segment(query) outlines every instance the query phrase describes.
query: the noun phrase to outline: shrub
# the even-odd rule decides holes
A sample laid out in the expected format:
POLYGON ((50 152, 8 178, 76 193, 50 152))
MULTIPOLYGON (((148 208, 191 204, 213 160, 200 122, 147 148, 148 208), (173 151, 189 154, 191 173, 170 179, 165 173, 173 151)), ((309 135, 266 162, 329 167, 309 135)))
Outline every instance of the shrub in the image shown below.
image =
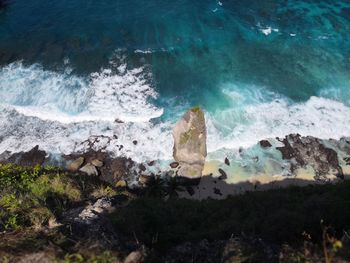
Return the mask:
POLYGON ((86 176, 74 174, 69 174, 52 166, 44 167, 37 166, 33 167, 23 167, 11 164, 0 164, 0 230, 13 230, 25 226, 39 226, 48 221, 51 217, 60 216, 63 211, 88 198, 96 198, 102 196, 111 196, 115 194, 114 190, 109 186, 96 179, 86 176), (95 197, 93 193, 96 189, 103 189, 95 197))

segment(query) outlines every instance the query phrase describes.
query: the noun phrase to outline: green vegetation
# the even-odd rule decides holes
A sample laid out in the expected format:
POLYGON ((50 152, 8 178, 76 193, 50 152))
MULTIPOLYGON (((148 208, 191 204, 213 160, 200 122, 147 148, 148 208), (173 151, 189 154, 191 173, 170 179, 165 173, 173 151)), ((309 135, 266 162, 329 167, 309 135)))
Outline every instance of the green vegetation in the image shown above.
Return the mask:
POLYGON ((99 180, 99 178, 87 176, 77 173, 69 173, 54 167, 22 167, 12 164, 0 165, 0 262, 16 262, 13 256, 19 254, 31 253, 42 250, 46 257, 57 263, 78 263, 82 262, 99 263, 119 262, 114 252, 96 249, 92 250, 81 245, 68 228, 62 227, 48 228, 50 221, 54 223, 61 217, 62 213, 71 208, 83 205, 87 200, 92 201, 105 196, 114 196, 119 194, 112 186, 99 180))
POLYGON ((191 138, 192 134, 191 130, 189 130, 189 131, 181 133, 180 138, 180 144, 182 145, 187 143, 190 138, 191 138))
POLYGON ((0 231, 4 231, 17 230, 22 227, 29 226, 33 226, 38 227, 48 222, 49 219, 53 219, 60 216, 63 211, 83 201, 88 198, 97 198, 104 195, 114 194, 113 190, 107 185, 91 177, 69 174, 53 167, 40 167, 26 168, 10 164, 0 165, 0 231))
POLYGON ((195 113, 198 113, 202 111, 200 106, 196 106, 192 108, 191 107, 191 111, 195 113))
MULTIPOLYGON (((99 178, 69 173, 53 167, 39 167, 27 168, 9 164, 0 166, 0 232, 0 262, 15 262, 15 256, 42 250, 54 262, 71 263, 89 262, 93 263, 116 262, 127 255, 131 250, 121 251, 103 245, 91 250, 86 238, 97 239, 98 233, 88 237, 75 235, 70 226, 48 227, 50 220, 60 219, 63 213, 69 209, 84 205, 104 196, 115 197, 116 209, 109 217, 123 243, 132 244, 133 250, 136 245, 145 245, 147 252, 146 262, 164 262, 167 253, 179 245, 189 242, 195 247, 204 240, 209 243, 207 251, 199 251, 206 256, 212 249, 215 257, 220 257, 225 253, 230 254, 234 249, 237 262, 267 262, 278 261, 277 255, 284 255, 280 262, 335 262, 339 259, 350 259, 349 245, 341 238, 346 236, 350 227, 350 181, 325 185, 316 185, 305 187, 292 187, 276 190, 248 192, 243 195, 233 196, 223 200, 208 200, 200 201, 179 199, 178 194, 186 188, 178 179, 170 176, 160 177, 151 177, 143 190, 125 192, 121 193, 111 185, 101 182, 99 178), (267 256, 264 246, 276 248, 274 260, 267 256)), ((191 260, 180 258, 182 263, 191 260)))
POLYGON ((63 259, 56 259, 55 262, 60 263, 116 263, 120 262, 118 258, 112 255, 113 254, 109 251, 105 251, 98 255, 83 255, 79 253, 70 254, 66 254, 63 259))

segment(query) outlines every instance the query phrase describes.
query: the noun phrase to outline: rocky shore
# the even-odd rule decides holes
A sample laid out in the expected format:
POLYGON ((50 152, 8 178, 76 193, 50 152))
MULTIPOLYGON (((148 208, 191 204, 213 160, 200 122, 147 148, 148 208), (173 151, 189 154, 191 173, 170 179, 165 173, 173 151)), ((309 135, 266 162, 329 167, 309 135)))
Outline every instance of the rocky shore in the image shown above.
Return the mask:
MULTIPOLYGON (((169 163, 169 167, 162 170, 156 160, 143 163, 138 163, 129 158, 123 157, 114 157, 114 154, 101 150, 91 150, 81 153, 75 153, 60 156, 57 162, 57 155, 53 161, 49 153, 42 150, 37 146, 27 152, 12 153, 6 152, 0 154, 0 164, 10 163, 27 167, 54 165, 72 172, 76 172, 90 176, 95 176, 104 181, 113 185, 128 185, 132 188, 143 187, 150 180, 155 177, 162 177, 173 176, 188 182, 192 181, 195 185, 199 183, 188 195, 182 195, 189 198, 193 196, 199 197, 196 193, 202 189, 202 198, 221 198, 251 190, 266 189, 294 184, 301 184, 334 182, 348 178, 350 174, 350 139, 344 138, 337 140, 323 140, 309 136, 304 137, 297 134, 292 134, 282 138, 275 138, 261 141, 255 146, 260 148, 271 158, 261 161, 258 156, 251 156, 251 162, 255 165, 264 161, 266 166, 273 166, 273 171, 277 174, 267 174, 268 169, 257 170, 244 165, 234 166, 228 157, 221 161, 215 160, 205 160, 205 154, 199 155, 199 161, 194 160, 185 162, 187 155, 183 153, 183 157, 178 157, 180 153, 175 153, 175 160, 169 163), (246 176, 243 171, 251 168, 252 176, 246 176), (275 159, 276 154, 281 156, 280 160, 275 159)), ((240 155, 247 155, 247 150, 241 148, 240 155)))
POLYGON ((94 144, 105 138, 96 137, 86 142, 91 146, 88 151, 54 157, 37 146, 27 152, 5 152, 0 155, 0 226, 0 258, 14 262, 101 262, 238 262, 246 260, 262 260, 266 262, 297 262, 283 260, 300 257, 300 237, 293 239, 300 227, 290 226, 293 233, 284 233, 280 238, 267 229, 259 229, 255 218, 267 213, 266 209, 272 205, 271 215, 266 217, 268 229, 269 220, 294 220, 299 224, 303 220, 311 220, 313 224, 305 223, 315 237, 314 242, 306 240, 310 255, 301 255, 317 261, 323 257, 317 242, 321 239, 318 221, 328 218, 330 224, 337 224, 338 230, 329 234, 343 245, 348 243, 347 235, 349 211, 346 179, 350 176, 350 139, 326 140, 294 134, 281 138, 270 138, 259 142, 253 147, 258 147, 265 156, 253 155, 250 149, 240 149, 238 154, 249 160, 252 166, 237 163, 229 155, 222 161, 207 159, 205 122, 203 112, 197 107, 187 112, 174 128, 174 158, 167 168, 161 168, 157 160, 139 163, 123 156, 116 157, 103 149, 96 148, 94 144), (206 226, 191 227, 178 218, 182 213, 188 222, 208 221, 206 226), (301 213, 309 213, 303 201, 314 209, 322 207, 320 214, 297 216, 301 213), (344 211, 344 215, 334 214, 335 221, 328 214, 334 208, 336 212, 344 211), (338 188, 343 198, 337 201, 333 194, 338 188), (168 223, 178 230, 165 229, 159 226, 168 223), (319 193, 338 203, 327 203, 319 193), (290 197, 297 193, 300 201, 290 201, 290 197), (253 175, 247 178, 246 171, 250 171, 253 175), (236 218, 235 214, 243 213, 241 218, 236 218), (287 207, 286 214, 279 214, 287 207))

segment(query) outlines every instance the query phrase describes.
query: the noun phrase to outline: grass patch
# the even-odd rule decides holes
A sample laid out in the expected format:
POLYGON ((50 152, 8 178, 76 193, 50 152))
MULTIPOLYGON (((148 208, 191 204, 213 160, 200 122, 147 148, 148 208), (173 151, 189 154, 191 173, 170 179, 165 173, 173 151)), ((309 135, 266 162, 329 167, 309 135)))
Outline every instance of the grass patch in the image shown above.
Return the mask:
POLYGON ((72 174, 65 172, 53 167, 42 167, 38 166, 30 168, 18 166, 12 164, 0 165, 0 231, 4 231, 17 230, 22 227, 29 226, 39 226, 45 223, 51 218, 60 216, 62 212, 88 199, 95 199, 104 196, 109 196, 115 193, 111 187, 107 184, 102 182, 97 178, 76 174, 72 174), (96 194, 96 189, 99 189, 96 194))

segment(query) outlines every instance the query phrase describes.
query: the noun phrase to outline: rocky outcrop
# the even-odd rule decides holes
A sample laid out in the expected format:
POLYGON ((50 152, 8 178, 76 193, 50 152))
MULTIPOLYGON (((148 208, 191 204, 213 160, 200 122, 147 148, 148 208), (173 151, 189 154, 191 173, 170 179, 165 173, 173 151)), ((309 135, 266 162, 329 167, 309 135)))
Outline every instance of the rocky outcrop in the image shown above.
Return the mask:
POLYGON ((106 197, 99 199, 95 202, 96 203, 90 204, 86 205, 88 206, 75 208, 69 211, 65 214, 64 215, 64 220, 67 221, 72 221, 82 224, 90 225, 91 224, 95 221, 104 213, 105 213, 111 209, 112 209, 112 203, 110 199, 106 197))
POLYGON ((180 176, 188 178, 197 178, 201 177, 205 161, 207 155, 206 140, 206 131, 205 120, 203 111, 199 108, 194 108, 185 113, 185 114, 176 124, 173 130, 174 143, 173 156, 175 160, 179 163, 177 174, 180 176))
POLYGON ((258 143, 260 143, 260 146, 264 148, 268 148, 272 146, 270 142, 267 140, 262 140, 258 143))
POLYGON ((11 153, 7 151, 1 154, 0 159, 0 163, 11 163, 16 164, 21 166, 30 167, 37 165, 41 165, 45 162, 46 156, 46 152, 41 150, 39 150, 39 146, 37 145, 29 151, 27 152, 20 152, 11 154, 11 153))
POLYGON ((99 176, 101 180, 102 180, 111 184, 114 185, 120 180, 127 180, 131 174, 131 171, 135 165, 135 164, 131 159, 120 157, 113 158, 110 153, 106 152, 89 150, 91 151, 83 153, 76 153, 65 156, 64 157, 69 163, 66 169, 76 171, 78 170, 88 175, 99 176))
POLYGON ((291 172, 293 172, 299 168, 304 168, 308 166, 312 167, 315 172, 316 179, 320 181, 328 181, 331 175, 342 179, 344 177, 342 169, 340 165, 337 152, 333 149, 326 146, 323 141, 317 138, 309 136, 303 137, 298 134, 292 134, 287 136, 283 139, 278 140, 283 143, 283 146, 275 148, 282 153, 282 159, 290 161, 291 168, 291 172))
POLYGON ((89 163, 87 164, 78 170, 80 171, 87 174, 87 175, 92 176, 97 176, 98 174, 97 168, 93 165, 89 163))

